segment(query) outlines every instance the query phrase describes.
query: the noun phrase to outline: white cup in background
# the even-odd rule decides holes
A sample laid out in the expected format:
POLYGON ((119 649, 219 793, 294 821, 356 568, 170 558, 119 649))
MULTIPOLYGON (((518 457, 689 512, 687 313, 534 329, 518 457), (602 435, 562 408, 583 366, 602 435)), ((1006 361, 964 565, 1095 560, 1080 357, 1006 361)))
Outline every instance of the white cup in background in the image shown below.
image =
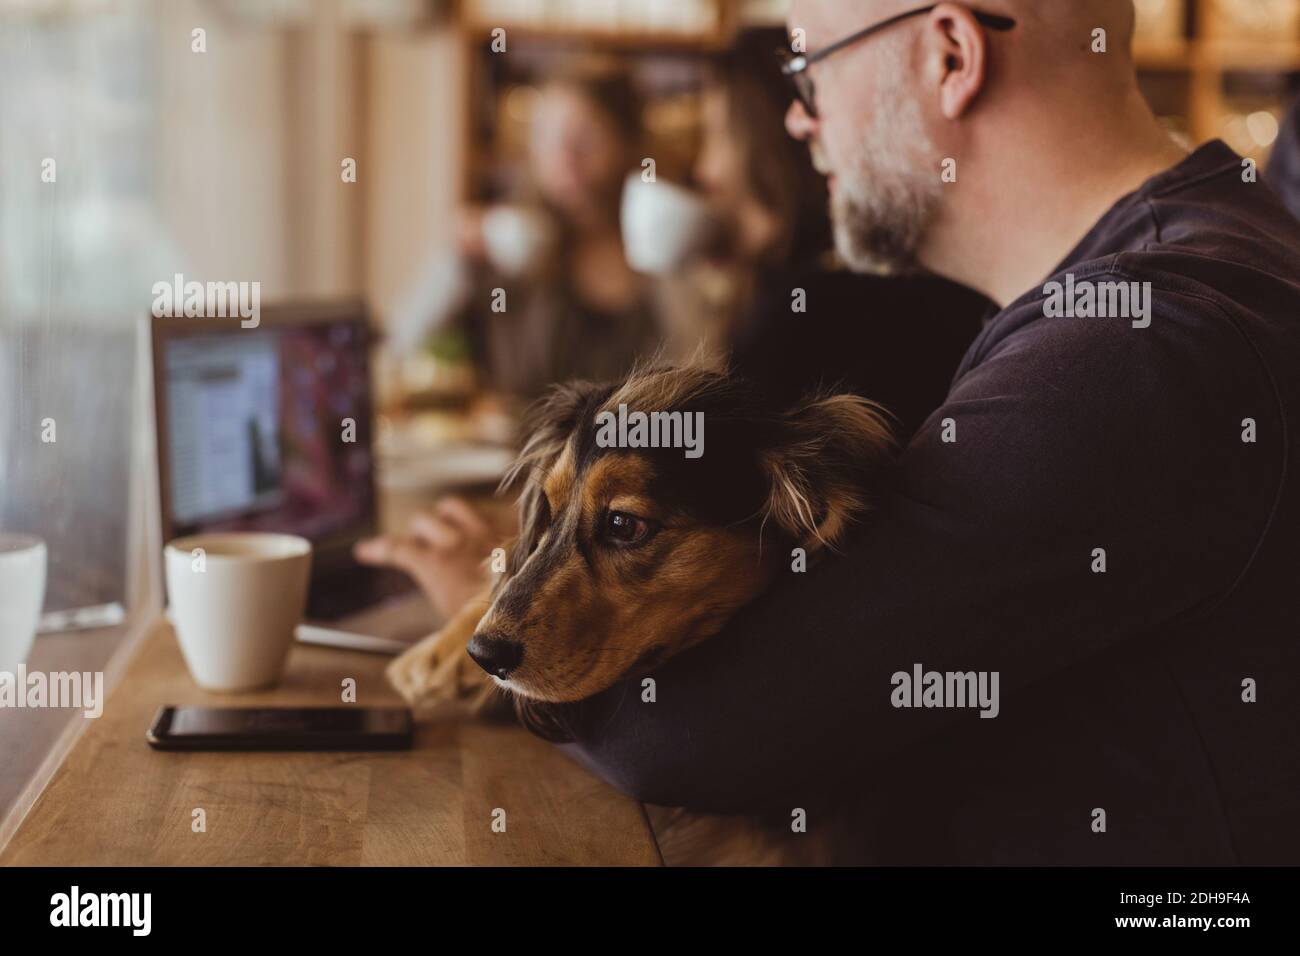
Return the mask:
POLYGON ((515 206, 495 206, 485 212, 482 221, 483 240, 487 256, 493 266, 508 277, 517 277, 535 268, 554 244, 554 230, 545 215, 537 211, 515 206))
POLYGON ((705 251, 717 233, 717 223, 707 203, 691 191, 663 180, 648 182, 642 179, 640 173, 632 173, 626 179, 621 204, 621 226, 625 255, 630 266, 636 271, 653 275, 663 275, 675 272, 705 251))
POLYGON ((0 533, 0 670, 12 673, 26 661, 32 647, 44 601, 47 570, 47 550, 44 541, 31 535, 0 533))
POLYGON ((195 681, 206 689, 224 691, 249 690, 273 685, 280 679, 296 629, 304 614, 311 566, 311 542, 294 535, 247 532, 199 534, 175 540, 165 548, 165 570, 173 622, 184 659, 195 681))

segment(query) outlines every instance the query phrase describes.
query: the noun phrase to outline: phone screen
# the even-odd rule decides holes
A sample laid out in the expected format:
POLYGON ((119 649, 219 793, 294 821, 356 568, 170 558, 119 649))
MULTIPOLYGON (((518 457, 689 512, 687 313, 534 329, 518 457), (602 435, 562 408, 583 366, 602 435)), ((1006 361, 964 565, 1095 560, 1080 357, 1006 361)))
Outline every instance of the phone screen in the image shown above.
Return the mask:
POLYGON ((340 707, 324 708, 240 708, 166 707, 160 711, 148 736, 150 744, 163 749, 355 749, 360 750, 409 748, 411 737, 411 716, 409 710, 340 707))

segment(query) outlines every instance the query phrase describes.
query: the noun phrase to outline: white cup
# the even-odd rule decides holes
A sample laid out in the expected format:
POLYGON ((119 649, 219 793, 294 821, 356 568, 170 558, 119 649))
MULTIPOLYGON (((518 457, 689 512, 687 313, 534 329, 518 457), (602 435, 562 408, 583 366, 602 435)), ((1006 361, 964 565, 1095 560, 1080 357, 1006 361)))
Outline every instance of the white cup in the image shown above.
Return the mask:
POLYGON ((165 548, 165 569, 173 622, 184 659, 195 681, 205 689, 223 691, 249 690, 273 685, 280 680, 297 625, 304 615, 311 564, 311 544, 305 539, 294 535, 243 532, 205 534, 176 539, 165 548))
POLYGON ((627 262, 636 271, 653 275, 665 275, 677 271, 705 250, 717 232, 717 223, 707 203, 689 190, 662 180, 647 183, 639 173, 633 173, 626 179, 621 204, 621 229, 627 262))
POLYGON ((31 535, 0 533, 0 670, 12 673, 26 661, 32 647, 44 601, 47 567, 47 552, 45 542, 31 535))
POLYGON ((535 268, 554 243, 554 230, 545 216, 536 211, 514 206, 496 206, 485 212, 482 221, 483 240, 488 259, 494 267, 508 277, 518 277, 535 268))

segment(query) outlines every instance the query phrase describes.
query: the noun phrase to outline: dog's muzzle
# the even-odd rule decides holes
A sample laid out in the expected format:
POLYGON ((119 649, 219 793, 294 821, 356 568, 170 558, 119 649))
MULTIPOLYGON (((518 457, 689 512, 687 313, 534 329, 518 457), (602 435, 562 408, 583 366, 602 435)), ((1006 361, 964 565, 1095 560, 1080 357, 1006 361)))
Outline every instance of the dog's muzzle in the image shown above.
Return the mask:
POLYGON ((474 634, 468 646, 468 654, 480 667, 490 675, 503 680, 521 664, 523 656, 523 647, 521 643, 504 638, 497 633, 474 634))

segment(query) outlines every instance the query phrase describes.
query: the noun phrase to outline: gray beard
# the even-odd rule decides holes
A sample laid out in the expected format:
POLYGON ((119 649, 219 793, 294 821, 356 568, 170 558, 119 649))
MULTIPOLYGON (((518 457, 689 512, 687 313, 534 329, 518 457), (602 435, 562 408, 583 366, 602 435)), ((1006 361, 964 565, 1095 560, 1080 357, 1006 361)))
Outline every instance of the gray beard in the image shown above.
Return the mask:
POLYGON ((900 85, 901 65, 885 74, 891 78, 878 88, 872 111, 874 119, 864 136, 855 168, 840 181, 831 208, 837 252, 856 271, 889 274, 907 274, 925 271, 919 260, 920 249, 939 212, 942 185, 937 160, 931 165, 935 150, 924 127, 919 106, 900 85))
POLYGON ((863 177, 861 189, 855 182, 838 191, 832 204, 836 249, 854 271, 880 274, 912 274, 926 271, 919 260, 919 249, 936 215, 938 203, 938 190, 904 178, 863 177))

